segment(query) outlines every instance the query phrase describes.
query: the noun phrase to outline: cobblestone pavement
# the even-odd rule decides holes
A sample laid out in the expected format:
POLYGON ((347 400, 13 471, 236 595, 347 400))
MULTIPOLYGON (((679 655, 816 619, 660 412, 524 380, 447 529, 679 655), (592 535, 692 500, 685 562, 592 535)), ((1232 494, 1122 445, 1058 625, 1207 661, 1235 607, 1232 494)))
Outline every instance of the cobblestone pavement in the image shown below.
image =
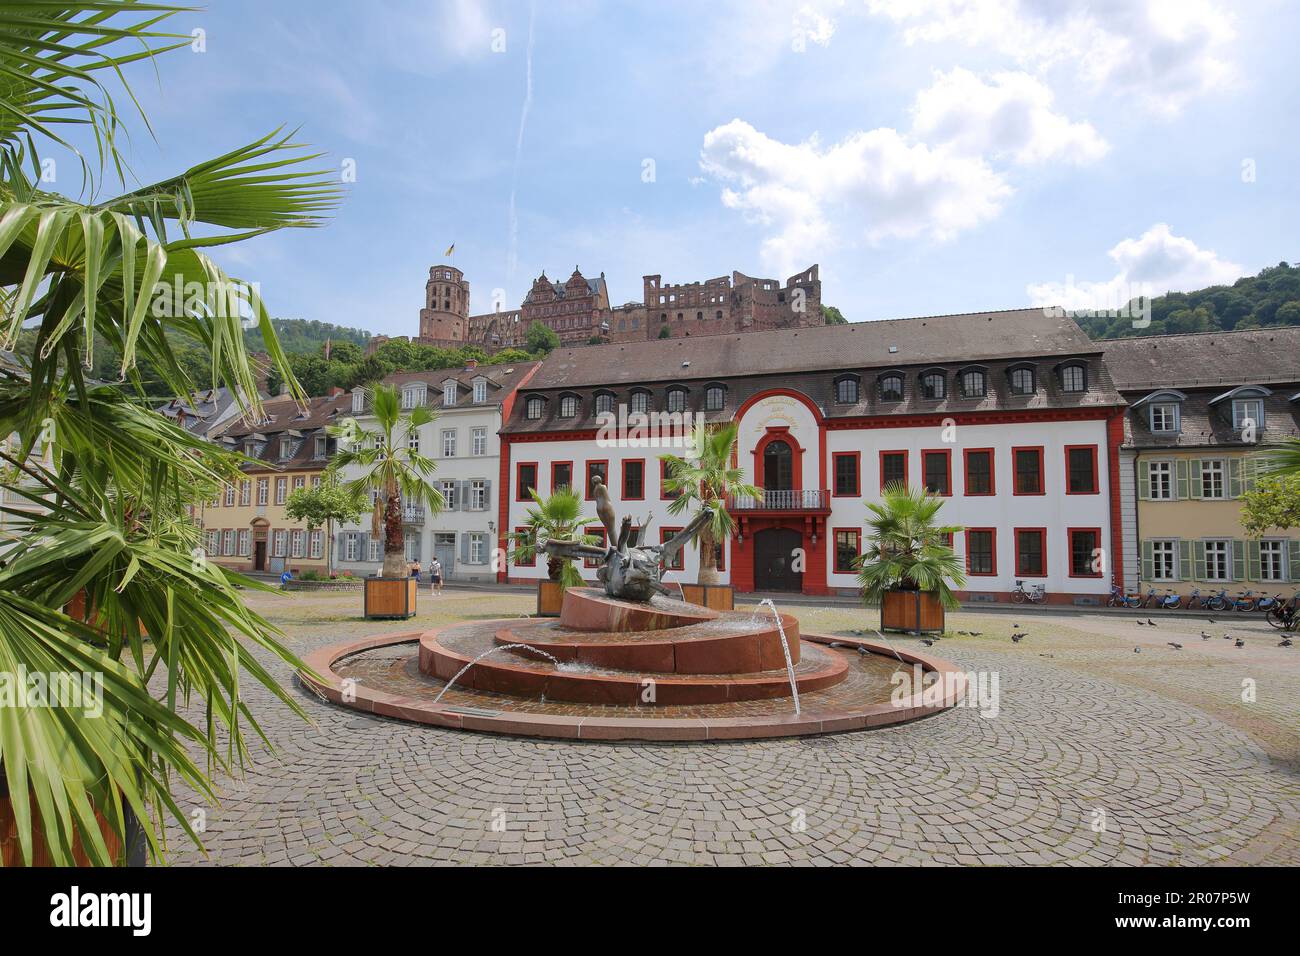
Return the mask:
MULTIPOLYGON (((249 697, 278 752, 258 748, 242 780, 221 782, 221 806, 206 808, 206 857, 171 826, 171 860, 177 864, 426 864, 430 863, 769 864, 1300 864, 1300 647, 1277 648, 1278 637, 1260 618, 1166 619, 1149 628, 1119 617, 1031 607, 1018 615, 950 614, 949 628, 981 634, 947 636, 932 650, 970 670, 998 673, 1000 710, 991 720, 966 707, 893 728, 814 738, 692 745, 565 743, 472 734, 381 720, 324 704, 294 685, 315 724, 304 724, 258 688, 249 697), (1020 645, 1008 640, 1013 626, 1030 634, 1020 645), (1247 639, 1242 649, 1221 638, 1224 632, 1247 639), (1245 702, 1243 682, 1254 682, 1255 700, 1245 702)), ((297 653, 347 638, 467 619, 527 614, 533 602, 526 596, 449 591, 435 601, 422 592, 415 622, 366 622, 359 618, 360 594, 250 596, 249 602, 282 626, 297 653)), ((876 612, 836 607, 792 609, 806 631, 828 633, 875 626, 876 612)), ((192 798, 181 801, 187 812, 204 806, 192 798)))

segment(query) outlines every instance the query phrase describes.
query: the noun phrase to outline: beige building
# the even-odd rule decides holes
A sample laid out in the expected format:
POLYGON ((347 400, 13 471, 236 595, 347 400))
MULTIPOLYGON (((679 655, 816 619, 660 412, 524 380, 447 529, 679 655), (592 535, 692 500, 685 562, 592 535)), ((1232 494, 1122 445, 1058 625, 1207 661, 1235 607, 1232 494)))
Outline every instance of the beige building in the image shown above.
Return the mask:
POLYGON ((245 572, 279 573, 289 569, 295 576, 306 570, 325 571, 328 546, 324 528, 310 529, 303 522, 290 520, 285 513, 286 500, 294 490, 319 484, 336 445, 326 429, 349 415, 349 396, 337 389, 335 396, 309 399, 305 410, 289 397, 266 401, 261 419, 254 421, 246 417, 237 418, 215 439, 229 449, 256 460, 244 466, 242 478, 225 487, 219 497, 205 504, 201 518, 208 558, 225 567, 245 572))
POLYGON ((1105 343, 1107 369, 1129 404, 1121 456, 1120 502, 1126 549, 1123 562, 1126 589, 1189 594, 1199 589, 1203 597, 1224 590, 1230 598, 1243 591, 1291 597, 1300 582, 1300 529, 1272 529, 1259 538, 1248 537, 1241 525, 1241 495, 1255 486, 1260 446, 1300 434, 1300 327, 1129 338, 1105 343))

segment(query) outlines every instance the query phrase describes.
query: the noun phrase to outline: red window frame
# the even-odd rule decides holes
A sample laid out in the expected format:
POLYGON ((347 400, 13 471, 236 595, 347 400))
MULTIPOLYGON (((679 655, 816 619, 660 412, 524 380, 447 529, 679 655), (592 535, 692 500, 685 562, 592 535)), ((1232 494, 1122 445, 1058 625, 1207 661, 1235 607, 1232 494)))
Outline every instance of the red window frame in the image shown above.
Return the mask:
POLYGON ((927 493, 940 497, 951 497, 953 493, 952 470, 952 458, 951 449, 921 449, 921 465, 920 476, 924 487, 926 482, 926 470, 927 457, 933 455, 942 455, 945 462, 946 480, 945 478, 946 490, 939 492, 930 492, 927 486, 927 493))
POLYGON ((996 576, 998 563, 997 556, 997 529, 993 527, 970 527, 965 529, 966 570, 967 576, 996 576), (992 567, 990 571, 976 572, 972 570, 970 558, 971 556, 970 537, 973 532, 988 532, 991 536, 991 551, 992 567))
POLYGON ((1103 576, 1102 572, 1089 572, 1080 574, 1075 572, 1073 563, 1074 549, 1074 536, 1078 533, 1089 533, 1094 535, 1095 549, 1100 549, 1102 545, 1101 529, 1097 527, 1069 527, 1067 531, 1067 575, 1072 578, 1099 578, 1103 576))
MULTIPOLYGON (((590 525, 583 528, 583 534, 588 536, 599 537, 599 547, 608 548, 608 543, 606 531, 604 527, 599 525, 590 525)), ((590 569, 599 567, 601 562, 599 558, 583 558, 584 567, 590 569)))
MULTIPOLYGON (((664 564, 664 570, 684 571, 684 558, 685 550, 683 547, 677 554, 673 564, 664 564)), ((660 526, 660 535, 661 543, 665 543, 673 536, 683 530, 681 527, 666 527, 660 526)))
POLYGON ((540 480, 540 471, 538 462, 521 461, 516 463, 516 485, 515 500, 522 502, 532 501, 531 496, 526 492, 524 483, 522 479, 522 470, 530 466, 533 470, 533 482, 531 487, 541 493, 537 486, 540 480))
POLYGON ((855 553, 859 558, 862 553, 862 536, 860 528, 845 527, 831 528, 831 554, 832 573, 843 574, 855 573, 854 569, 845 570, 840 568, 839 562, 838 535, 842 532, 854 535, 857 542, 855 553))
POLYGON ((1011 451, 1012 483, 1012 490, 1013 496, 1042 496, 1046 494, 1046 480, 1044 446, 1014 446, 1011 451), (1021 452, 1035 452, 1038 458, 1039 470, 1039 491, 1021 491, 1018 480, 1018 457, 1021 452))
POLYGON ((608 459, 593 459, 584 462, 584 481, 585 485, 584 494, 585 500, 589 501, 594 500, 591 489, 592 466, 603 466, 604 483, 608 486, 609 480, 609 463, 608 459))
POLYGON ((862 454, 858 451, 832 452, 831 487, 832 497, 851 497, 855 498, 860 496, 862 487, 860 462, 862 454), (850 492, 838 492, 838 463, 840 459, 853 459, 854 490, 850 492))
POLYGON ((1095 495, 1100 494, 1100 483, 1098 467, 1098 446, 1094 444, 1077 444, 1064 446, 1065 486, 1065 493, 1069 495, 1095 495), (1088 491, 1071 491, 1070 486, 1070 455, 1072 450, 1082 450, 1089 451, 1091 455, 1092 490, 1088 491))
MULTIPOLYGON (((536 567, 536 550, 534 549, 532 560, 524 561, 516 558, 515 563, 517 567, 536 567)), ((516 535, 526 534, 531 530, 526 526, 520 526, 515 528, 516 535)), ((516 539, 516 547, 519 547, 519 543, 516 539)))
POLYGON ((996 492, 996 485, 995 468, 996 456, 995 449, 989 447, 963 449, 963 496, 994 496, 996 492), (970 456, 977 453, 987 453, 989 462, 989 490, 985 492, 973 492, 969 490, 970 482, 970 456))
POLYGON ((551 463, 551 489, 552 493, 560 487, 563 487, 563 483, 557 483, 556 474, 557 467, 568 465, 570 477, 568 485, 571 489, 573 474, 573 463, 570 459, 569 461, 555 461, 551 463))
POLYGON ((1013 528, 1013 541, 1016 578, 1039 577, 1046 577, 1048 566, 1047 537, 1047 529, 1040 527, 1013 528), (1021 566, 1021 554, 1019 546, 1020 535, 1024 533, 1035 533, 1039 535, 1041 547, 1042 563, 1042 570, 1038 572, 1027 572, 1021 566))
POLYGON ((664 484, 667 479, 667 462, 661 458, 659 460, 660 482, 660 499, 670 501, 675 500, 681 494, 671 494, 667 492, 664 484))
POLYGON ((884 464, 886 456, 893 455, 901 455, 903 462, 903 476, 902 483, 906 486, 909 482, 909 454, 907 450, 896 449, 892 450, 881 450, 879 453, 879 481, 880 491, 883 492, 886 484, 885 479, 885 471, 884 464))
POLYGON ((629 501, 635 500, 639 501, 645 499, 646 472, 645 458, 638 459, 623 459, 621 463, 621 494, 622 500, 629 501), (628 466, 632 464, 639 464, 641 468, 641 487, 640 494, 633 496, 628 493, 628 466))

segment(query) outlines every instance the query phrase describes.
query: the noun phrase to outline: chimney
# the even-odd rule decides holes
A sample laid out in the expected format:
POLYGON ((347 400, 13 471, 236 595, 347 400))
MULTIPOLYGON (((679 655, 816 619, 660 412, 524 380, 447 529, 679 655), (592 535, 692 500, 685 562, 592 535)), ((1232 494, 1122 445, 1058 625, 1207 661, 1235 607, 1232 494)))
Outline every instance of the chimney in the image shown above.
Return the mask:
POLYGON ((345 390, 337 385, 329 389, 328 395, 330 398, 334 398, 344 394, 345 390))
POLYGON ((476 359, 471 358, 466 360, 465 369, 471 371, 477 368, 478 362, 476 359))

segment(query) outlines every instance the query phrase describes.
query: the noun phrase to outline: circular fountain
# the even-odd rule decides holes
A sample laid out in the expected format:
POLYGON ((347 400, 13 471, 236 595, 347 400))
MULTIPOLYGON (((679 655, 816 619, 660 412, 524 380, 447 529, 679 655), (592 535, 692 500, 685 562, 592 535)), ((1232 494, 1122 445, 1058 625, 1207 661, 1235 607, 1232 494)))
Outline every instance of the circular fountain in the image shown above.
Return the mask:
POLYGON ((964 681, 954 666, 931 656, 864 639, 801 633, 798 619, 771 606, 747 611, 718 612, 658 595, 646 600, 621 600, 592 587, 567 590, 559 620, 530 618, 469 621, 428 631, 387 635, 325 647, 307 656, 303 681, 331 701, 380 715, 448 727, 520 735, 584 739, 697 740, 741 739, 852 730, 907 721, 951 707, 960 699, 964 681))

